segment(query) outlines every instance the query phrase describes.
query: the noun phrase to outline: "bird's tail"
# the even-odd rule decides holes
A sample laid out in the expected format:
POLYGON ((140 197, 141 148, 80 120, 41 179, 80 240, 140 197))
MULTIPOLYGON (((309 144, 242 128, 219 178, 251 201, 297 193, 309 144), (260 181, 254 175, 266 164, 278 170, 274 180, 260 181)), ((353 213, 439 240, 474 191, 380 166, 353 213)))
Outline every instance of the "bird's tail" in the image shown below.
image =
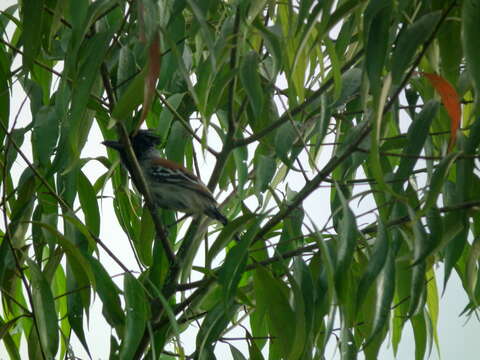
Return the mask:
POLYGON ((213 207, 205 210, 205 214, 210 217, 219 221, 224 225, 228 224, 228 220, 217 208, 213 207))

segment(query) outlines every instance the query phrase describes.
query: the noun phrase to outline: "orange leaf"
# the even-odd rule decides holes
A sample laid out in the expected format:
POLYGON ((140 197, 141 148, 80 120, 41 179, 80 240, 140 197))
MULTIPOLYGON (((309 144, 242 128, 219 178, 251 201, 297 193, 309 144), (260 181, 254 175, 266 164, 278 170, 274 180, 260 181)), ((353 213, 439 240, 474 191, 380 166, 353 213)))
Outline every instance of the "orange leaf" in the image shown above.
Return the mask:
POLYGON ((144 89, 144 97, 141 116, 137 128, 138 129, 144 121, 149 111, 155 95, 156 83, 159 76, 160 70, 161 59, 160 48, 160 41, 158 33, 156 33, 148 49, 148 53, 147 72, 145 80, 144 89))
POLYGON ((447 80, 440 76, 436 74, 432 73, 427 73, 423 72, 422 75, 425 76, 440 95, 442 102, 445 107, 447 112, 450 117, 451 121, 451 125, 450 138, 449 142, 448 151, 451 151, 456 141, 456 137, 457 131, 460 125, 461 115, 461 106, 458 94, 455 89, 447 80))

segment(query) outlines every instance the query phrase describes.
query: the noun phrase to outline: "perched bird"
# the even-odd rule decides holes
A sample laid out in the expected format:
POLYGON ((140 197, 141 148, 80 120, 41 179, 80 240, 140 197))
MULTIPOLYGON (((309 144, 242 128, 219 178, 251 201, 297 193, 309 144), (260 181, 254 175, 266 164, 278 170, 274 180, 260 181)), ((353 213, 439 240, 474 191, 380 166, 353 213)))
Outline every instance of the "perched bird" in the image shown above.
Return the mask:
MULTIPOLYGON (((162 140, 150 130, 139 130, 135 135, 130 138, 134 152, 145 177, 147 184, 157 206, 166 209, 188 213, 199 214, 204 214, 219 221, 224 225, 228 222, 226 217, 220 213, 217 207, 217 203, 209 189, 203 184, 199 178, 181 165, 175 163, 161 157, 159 152, 156 147, 162 140)), ((129 165, 124 147, 120 142, 114 141, 105 141, 101 144, 119 151, 122 162, 131 173, 130 163, 129 165)))

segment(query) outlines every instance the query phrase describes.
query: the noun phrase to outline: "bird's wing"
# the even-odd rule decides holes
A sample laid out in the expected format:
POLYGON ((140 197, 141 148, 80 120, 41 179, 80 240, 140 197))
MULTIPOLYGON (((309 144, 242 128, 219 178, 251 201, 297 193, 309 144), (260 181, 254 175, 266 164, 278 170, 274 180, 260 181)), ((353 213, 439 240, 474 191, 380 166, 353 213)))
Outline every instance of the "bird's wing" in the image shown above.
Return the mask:
POLYGON ((198 177, 182 166, 166 159, 160 158, 156 158, 151 161, 150 172, 149 176, 151 176, 159 183, 174 184, 196 192, 203 196, 215 201, 210 191, 201 181, 198 177))

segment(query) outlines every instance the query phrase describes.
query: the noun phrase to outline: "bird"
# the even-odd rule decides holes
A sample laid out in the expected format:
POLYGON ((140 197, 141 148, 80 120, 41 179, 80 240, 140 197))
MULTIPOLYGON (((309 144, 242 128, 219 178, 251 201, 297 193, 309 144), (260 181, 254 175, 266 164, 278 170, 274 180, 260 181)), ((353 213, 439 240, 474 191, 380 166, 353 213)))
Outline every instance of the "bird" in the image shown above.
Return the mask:
MULTIPOLYGON (((161 138, 152 131, 143 129, 138 131, 130 136, 132 147, 153 198, 157 206, 164 209, 183 212, 189 214, 203 214, 222 223, 224 226, 228 223, 227 219, 219 210, 215 199, 210 191, 197 176, 181 165, 161 157, 160 151, 155 147, 161 143, 161 138)), ((117 141, 105 140, 102 144, 119 152, 121 161, 126 167, 130 174, 132 173, 131 166, 127 158, 126 152, 123 144, 117 141)))

